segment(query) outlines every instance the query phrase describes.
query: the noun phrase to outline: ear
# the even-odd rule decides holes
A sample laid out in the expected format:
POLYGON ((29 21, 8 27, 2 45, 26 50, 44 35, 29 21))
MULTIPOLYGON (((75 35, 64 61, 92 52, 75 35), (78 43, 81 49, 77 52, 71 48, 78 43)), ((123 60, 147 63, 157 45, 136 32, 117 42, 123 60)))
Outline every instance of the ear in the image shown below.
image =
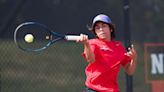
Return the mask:
POLYGON ((111 32, 113 32, 113 29, 110 29, 111 32))

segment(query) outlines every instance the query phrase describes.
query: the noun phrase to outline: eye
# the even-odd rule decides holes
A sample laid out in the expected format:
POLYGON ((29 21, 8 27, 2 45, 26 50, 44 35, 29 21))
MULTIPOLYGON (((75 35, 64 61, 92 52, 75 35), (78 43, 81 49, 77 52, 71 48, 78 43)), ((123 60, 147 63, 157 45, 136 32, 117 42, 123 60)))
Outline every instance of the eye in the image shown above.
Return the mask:
POLYGON ((101 28, 99 26, 95 26, 96 31, 97 30, 101 28))
POLYGON ((103 28, 107 28, 109 26, 107 24, 103 24, 102 26, 103 28))

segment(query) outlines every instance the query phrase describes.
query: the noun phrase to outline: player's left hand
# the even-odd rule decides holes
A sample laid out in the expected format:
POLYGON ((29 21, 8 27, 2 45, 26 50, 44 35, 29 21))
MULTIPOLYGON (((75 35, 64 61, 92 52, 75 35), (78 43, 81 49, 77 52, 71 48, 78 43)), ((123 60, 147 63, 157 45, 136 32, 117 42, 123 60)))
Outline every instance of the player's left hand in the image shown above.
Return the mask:
POLYGON ((132 59, 134 59, 132 60, 136 59, 137 54, 135 49, 134 46, 135 45, 130 45, 132 46, 128 48, 128 52, 125 54, 128 56, 132 59))

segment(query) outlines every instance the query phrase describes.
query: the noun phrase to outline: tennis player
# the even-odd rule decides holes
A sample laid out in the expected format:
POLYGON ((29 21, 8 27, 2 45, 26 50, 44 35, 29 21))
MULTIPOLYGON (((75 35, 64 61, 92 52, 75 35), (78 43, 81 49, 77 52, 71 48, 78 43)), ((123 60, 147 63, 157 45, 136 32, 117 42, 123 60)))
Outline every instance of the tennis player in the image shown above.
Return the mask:
POLYGON ((122 66, 125 71, 130 75, 133 75, 134 72, 136 67, 136 52, 133 46, 129 48, 129 50, 127 53, 121 42, 117 41, 115 41, 115 28, 111 20, 107 15, 103 14, 99 14, 94 18, 91 27, 88 29, 91 30, 96 36, 96 38, 92 39, 89 40, 87 35, 83 34, 80 35, 80 39, 79 39, 76 41, 84 44, 84 50, 83 55, 85 59, 88 63, 88 67, 87 65, 85 72, 86 72, 86 83, 85 81, 86 88, 84 92, 120 92, 118 84, 118 79, 117 81, 118 74, 122 66))

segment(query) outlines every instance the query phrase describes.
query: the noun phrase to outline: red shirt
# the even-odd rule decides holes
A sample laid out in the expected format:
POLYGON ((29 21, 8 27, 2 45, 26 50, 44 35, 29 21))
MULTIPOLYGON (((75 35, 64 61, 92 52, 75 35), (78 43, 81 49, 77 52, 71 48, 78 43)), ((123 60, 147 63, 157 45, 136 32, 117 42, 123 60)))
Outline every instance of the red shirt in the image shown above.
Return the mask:
MULTIPOLYGON (((119 92, 119 88, 117 80, 118 73, 120 69, 120 65, 124 66, 130 61, 130 57, 126 56, 125 54, 126 52, 124 48, 120 42, 113 41, 107 42, 97 39, 91 39, 93 40, 89 40, 89 43, 92 51, 94 52, 95 56, 95 61, 93 63, 89 63, 85 70, 86 74, 86 81, 85 83, 87 87, 91 88, 100 92, 119 92)), ((85 53, 84 56, 85 58, 85 53)))

